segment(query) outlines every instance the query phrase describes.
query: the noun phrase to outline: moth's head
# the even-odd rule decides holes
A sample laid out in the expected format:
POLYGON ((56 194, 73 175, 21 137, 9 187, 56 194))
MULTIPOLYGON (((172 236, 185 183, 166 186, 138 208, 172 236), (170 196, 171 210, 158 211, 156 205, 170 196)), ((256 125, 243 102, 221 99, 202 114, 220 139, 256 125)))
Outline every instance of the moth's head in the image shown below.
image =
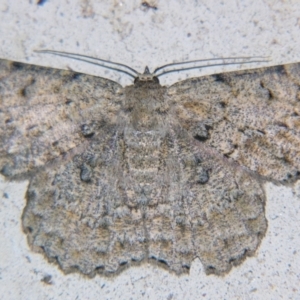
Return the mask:
POLYGON ((135 76, 134 84, 141 83, 159 83, 159 80, 157 76, 152 73, 150 73, 148 66, 146 66, 143 74, 140 74, 140 72, 136 78, 135 76))

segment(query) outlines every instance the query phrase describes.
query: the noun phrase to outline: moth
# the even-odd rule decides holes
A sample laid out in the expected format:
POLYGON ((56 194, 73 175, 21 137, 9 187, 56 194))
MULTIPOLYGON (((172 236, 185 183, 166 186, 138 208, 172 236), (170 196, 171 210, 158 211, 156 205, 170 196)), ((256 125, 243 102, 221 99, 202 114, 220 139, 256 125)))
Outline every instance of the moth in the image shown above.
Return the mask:
POLYGON ((189 271, 192 262, 197 256, 201 261, 207 274, 223 275, 255 253, 267 229, 264 182, 270 181, 276 184, 293 185, 300 177, 300 64, 294 64, 225 73, 184 80, 169 87, 159 85, 157 72, 140 74, 130 68, 124 72, 135 78, 133 84, 124 88, 117 83, 106 79, 74 72, 0 60, 0 173, 10 180, 29 180, 26 205, 22 217, 23 229, 33 250, 44 254, 49 261, 57 263, 65 273, 76 271, 92 277, 96 274, 113 275, 129 267, 147 261, 163 267, 179 275, 189 271))

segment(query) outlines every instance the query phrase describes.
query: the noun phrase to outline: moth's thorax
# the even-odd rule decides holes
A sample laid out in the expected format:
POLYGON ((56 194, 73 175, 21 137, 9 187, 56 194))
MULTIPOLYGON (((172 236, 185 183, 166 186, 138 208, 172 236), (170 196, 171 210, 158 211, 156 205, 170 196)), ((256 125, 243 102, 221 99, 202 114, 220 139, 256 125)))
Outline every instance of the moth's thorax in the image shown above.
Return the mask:
POLYGON ((127 115, 129 119, 130 124, 138 131, 145 131, 157 129, 159 128, 166 117, 169 108, 166 102, 166 88, 161 86, 158 81, 141 81, 137 80, 134 85, 125 88, 124 99, 124 110, 127 115))

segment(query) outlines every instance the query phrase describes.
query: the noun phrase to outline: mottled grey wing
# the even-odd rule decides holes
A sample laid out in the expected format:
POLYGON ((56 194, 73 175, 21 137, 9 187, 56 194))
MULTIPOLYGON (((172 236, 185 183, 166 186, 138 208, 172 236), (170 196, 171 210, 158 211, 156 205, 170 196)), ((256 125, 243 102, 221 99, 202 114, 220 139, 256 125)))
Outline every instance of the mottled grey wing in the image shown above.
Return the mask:
POLYGON ((89 274, 101 263, 103 254, 108 252, 107 243, 111 238, 106 216, 111 207, 115 208, 119 199, 114 196, 114 173, 121 165, 113 149, 119 124, 118 118, 121 105, 120 94, 121 88, 117 83, 104 79, 72 72, 52 69, 0 60, 0 170, 3 175, 11 179, 31 179, 27 195, 27 204, 23 214, 23 226, 28 236, 29 244, 38 251, 43 250, 49 259, 57 260, 65 271, 79 267, 85 273, 89 274), (96 262, 88 262, 91 256, 87 251, 94 251, 94 246, 96 250, 95 258, 96 262), (108 197, 99 199, 100 194, 108 197), (100 230, 88 230, 100 227, 100 230), (92 263, 93 269, 88 268, 92 263))
POLYGON ((249 172, 225 159, 215 151, 196 141, 172 119, 171 113, 166 123, 160 123, 161 127, 150 131, 137 131, 127 123, 125 127, 114 131, 115 135, 107 140, 105 145, 100 139, 92 143, 82 154, 74 156, 69 162, 40 172, 31 182, 27 196, 28 202, 23 215, 23 224, 28 234, 29 243, 38 250, 43 249, 49 259, 56 260, 65 272, 77 269, 81 272, 91 276, 98 272, 106 275, 115 274, 132 264, 150 260, 179 274, 188 271, 194 258, 199 256, 207 273, 224 274, 247 256, 255 252, 266 230, 266 221, 264 215, 264 193, 259 183, 249 172))
MULTIPOLYGON (((193 259, 199 256, 207 273, 222 274, 229 271, 232 265, 240 263, 246 256, 254 253, 265 233, 267 224, 264 215, 265 195, 260 183, 249 168, 245 168, 238 159, 230 159, 226 136, 234 131, 231 119, 237 114, 229 113, 240 104, 248 112, 252 106, 241 95, 248 94, 236 82, 233 88, 220 76, 185 81, 168 89, 169 96, 165 94, 166 89, 155 83, 148 87, 131 86, 117 93, 118 85, 103 79, 61 71, 3 62, 1 86, 1 112, 4 117, 0 135, 2 141, 1 156, 2 174, 12 178, 32 176, 27 196, 27 204, 23 216, 23 225, 28 235, 29 244, 38 250, 42 250, 49 259, 57 261, 64 272, 76 269, 91 276, 97 272, 107 274, 114 273, 133 263, 149 259, 163 265, 179 274, 188 270, 193 259)), ((266 91, 261 84, 257 92, 251 92, 260 97, 265 96, 266 91)), ((249 74, 248 93, 256 87, 249 74)), ((243 149, 243 144, 233 149, 243 149)))
POLYGON ((266 231, 267 223, 264 213, 265 195, 262 185, 264 179, 273 180, 277 182, 293 182, 299 178, 300 162, 300 99, 299 95, 300 75, 300 64, 236 72, 191 79, 175 84, 168 89, 169 100, 173 107, 172 117, 179 124, 173 135, 173 139, 178 146, 178 154, 173 154, 174 161, 178 161, 179 165, 176 169, 178 187, 176 191, 177 197, 172 205, 172 210, 178 225, 173 225, 173 235, 178 237, 174 238, 173 247, 178 255, 165 261, 174 269, 178 266, 189 266, 189 254, 193 257, 199 257, 207 273, 224 274, 248 256, 253 255, 266 231))
POLYGON ((117 93, 118 85, 106 80, 70 72, 2 62, 1 93, 1 112, 3 116, 1 131, 1 169, 3 174, 12 178, 31 178, 27 196, 27 203, 23 215, 23 226, 28 236, 29 243, 35 250, 45 253, 48 259, 56 261, 65 272, 76 270, 89 275, 97 273, 114 274, 135 262, 150 260, 179 274, 188 270, 194 257, 200 257, 206 271, 221 274, 230 270, 231 266, 238 263, 255 251, 266 229, 266 221, 264 217, 264 194, 258 182, 247 172, 240 167, 229 162, 206 145, 194 140, 188 129, 183 129, 173 112, 175 98, 165 96, 165 89, 158 85, 152 88, 140 89, 134 86, 117 93), (141 123, 148 124, 150 130, 138 130, 141 123))
POLYGON ((263 188, 260 183, 251 172, 225 158, 214 149, 195 139, 180 125, 173 121, 174 125, 166 138, 168 145, 165 149, 167 158, 160 169, 164 169, 165 180, 158 180, 158 184, 166 191, 157 205, 149 207, 144 221, 149 240, 148 253, 149 258, 154 258, 178 274, 188 271, 194 258, 199 257, 207 274, 213 273, 219 275, 229 272, 232 267, 241 263, 246 257, 254 254, 266 231, 267 223, 264 214, 265 197, 263 188))
POLYGON ((282 66, 227 73, 191 79, 178 83, 169 88, 169 93, 177 104, 176 113, 183 127, 202 143, 228 158, 271 180, 282 182, 293 182, 300 177, 300 63, 282 66))
POLYGON ((76 153, 81 153, 88 146, 96 132, 106 130, 101 124, 109 123, 112 127, 116 120, 120 104, 117 100, 117 91, 120 87, 117 83, 107 80, 73 72, 53 69, 0 60, 0 170, 4 176, 12 178, 28 178, 28 174, 34 174, 40 169, 52 164, 65 162, 76 153))

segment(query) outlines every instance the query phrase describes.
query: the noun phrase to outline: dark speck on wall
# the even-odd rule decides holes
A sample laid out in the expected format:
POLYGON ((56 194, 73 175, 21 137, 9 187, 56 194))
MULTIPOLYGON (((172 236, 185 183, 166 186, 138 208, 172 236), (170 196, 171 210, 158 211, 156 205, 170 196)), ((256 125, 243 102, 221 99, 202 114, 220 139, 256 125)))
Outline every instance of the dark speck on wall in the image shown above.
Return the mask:
POLYGON ((40 6, 44 5, 47 1, 48 0, 38 0, 37 3, 37 5, 41 5, 40 6))

